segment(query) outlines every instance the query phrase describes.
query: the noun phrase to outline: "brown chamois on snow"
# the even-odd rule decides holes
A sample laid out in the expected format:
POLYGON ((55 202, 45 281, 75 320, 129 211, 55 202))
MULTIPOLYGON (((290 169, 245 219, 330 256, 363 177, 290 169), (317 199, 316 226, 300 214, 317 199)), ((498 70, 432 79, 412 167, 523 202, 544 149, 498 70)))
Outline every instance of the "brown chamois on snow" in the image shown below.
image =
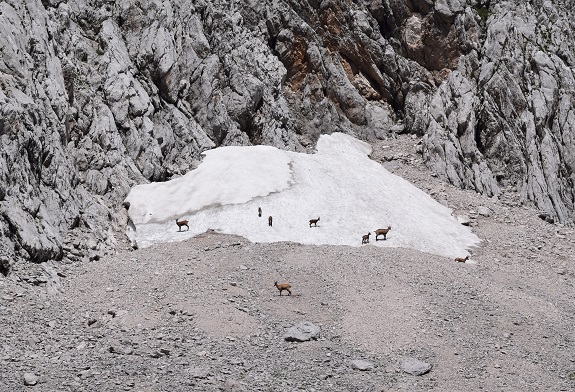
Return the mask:
POLYGON ((277 280, 276 282, 275 280, 274 284, 280 292, 280 296, 282 295, 282 291, 284 290, 288 291, 288 295, 291 295, 291 285, 286 283, 278 284, 277 280))
POLYGON ((189 221, 187 220, 180 220, 176 219, 176 224, 178 225, 179 229, 178 231, 182 231, 181 230, 183 226, 187 227, 187 231, 189 230, 189 226, 188 225, 189 221))
POLYGON ((268 225, 271 226, 272 226, 273 220, 272 216, 269 216, 268 219, 268 225))
POLYGON ((389 227, 385 229, 379 229, 375 230, 376 237, 376 241, 379 240, 378 237, 379 235, 383 235, 384 236, 384 240, 386 240, 386 236, 389 231, 391 230, 391 226, 387 226, 389 227))
POLYGON ((454 259, 457 262, 461 262, 465 263, 469 258, 469 256, 464 257, 466 258, 462 258, 458 257, 454 259))
POLYGON ((316 218, 318 219, 313 219, 309 220, 310 229, 312 226, 312 224, 316 226, 317 228, 317 223, 320 219, 320 217, 316 218))
POLYGON ((368 232, 368 234, 362 236, 362 244, 369 243, 369 240, 371 233, 372 232, 368 232))
POLYGON ((262 215, 262 211, 261 207, 258 207, 258 216, 261 217, 262 215))

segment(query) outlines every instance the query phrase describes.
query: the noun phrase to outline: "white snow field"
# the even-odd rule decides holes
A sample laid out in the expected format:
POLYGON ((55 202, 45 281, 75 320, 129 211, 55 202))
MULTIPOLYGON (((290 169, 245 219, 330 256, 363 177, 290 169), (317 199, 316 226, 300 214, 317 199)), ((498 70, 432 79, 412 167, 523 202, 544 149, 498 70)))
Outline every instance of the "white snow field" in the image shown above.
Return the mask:
POLYGON ((139 247, 147 247, 160 242, 182 241, 211 229, 223 233, 240 235, 254 242, 288 241, 305 244, 323 244, 361 246, 404 247, 453 258, 467 255, 469 249, 479 244, 481 240, 452 216, 450 210, 402 178, 390 173, 378 163, 369 159, 371 145, 344 134, 321 135, 315 154, 288 152, 270 146, 222 147, 206 151, 204 159, 198 168, 179 178, 167 182, 138 185, 133 188, 125 200, 130 203, 129 216, 134 225, 127 233, 139 247), (374 229, 392 227, 385 240, 375 241, 374 229), (189 231, 179 232, 175 219, 189 219, 189 231), (372 233, 369 245, 362 245, 362 236, 368 232, 372 233), (318 227, 309 227, 309 220, 319 217, 318 227), (273 226, 268 226, 268 216, 273 216, 273 226), (258 206, 263 210, 262 217, 258 217, 258 206))

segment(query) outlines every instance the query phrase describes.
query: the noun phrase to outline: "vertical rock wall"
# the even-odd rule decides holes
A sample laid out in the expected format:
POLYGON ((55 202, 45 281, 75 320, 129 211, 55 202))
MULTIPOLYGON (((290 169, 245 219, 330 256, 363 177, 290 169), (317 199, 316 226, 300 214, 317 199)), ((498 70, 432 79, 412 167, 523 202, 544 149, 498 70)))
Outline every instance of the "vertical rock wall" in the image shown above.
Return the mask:
POLYGON ((573 147, 575 75, 574 29, 574 10, 568 1, 454 1, 435 1, 432 10, 430 2, 381 2, 388 17, 379 19, 388 35, 399 40, 396 44, 402 53, 432 72, 434 79, 430 84, 413 83, 404 108, 406 126, 409 131, 423 134, 424 158, 431 169, 454 184, 496 196, 500 189, 510 187, 518 190, 525 201, 532 201, 553 219, 572 225, 575 194, 573 171, 575 155, 573 147), (401 15, 401 22, 388 16, 401 15), (439 59, 433 53, 442 54, 439 59))

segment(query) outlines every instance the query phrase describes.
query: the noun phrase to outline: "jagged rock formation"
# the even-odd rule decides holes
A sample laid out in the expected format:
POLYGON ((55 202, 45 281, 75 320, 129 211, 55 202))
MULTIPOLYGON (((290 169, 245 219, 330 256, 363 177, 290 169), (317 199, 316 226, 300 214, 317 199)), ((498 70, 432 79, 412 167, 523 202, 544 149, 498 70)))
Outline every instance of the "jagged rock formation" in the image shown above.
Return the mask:
POLYGON ((163 181, 186 172, 197 165, 203 151, 221 145, 269 144, 296 151, 311 150, 319 134, 342 131, 370 141, 399 132, 411 132, 423 136, 422 156, 437 174, 455 184, 496 196, 500 187, 516 186, 520 193, 558 221, 573 222, 575 148, 573 11, 567 1, 383 0, 263 1, 85 0, 7 0, 0 3, 0 259, 4 271, 17 259, 48 260, 94 258, 123 241, 123 228, 128 223, 122 202, 130 187, 145 181, 163 181))

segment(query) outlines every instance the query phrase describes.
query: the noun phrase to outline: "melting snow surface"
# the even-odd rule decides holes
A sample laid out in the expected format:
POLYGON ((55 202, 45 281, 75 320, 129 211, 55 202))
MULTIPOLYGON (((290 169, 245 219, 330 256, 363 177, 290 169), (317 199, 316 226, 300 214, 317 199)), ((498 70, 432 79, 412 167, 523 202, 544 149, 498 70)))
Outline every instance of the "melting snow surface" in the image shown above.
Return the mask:
POLYGON ((452 216, 451 210, 437 202, 427 194, 400 177, 390 173, 378 163, 367 158, 372 148, 367 144, 343 133, 320 136, 315 155, 284 151, 270 146, 222 147, 204 152, 205 158, 198 168, 179 178, 167 182, 139 185, 133 188, 126 199, 130 203, 129 214, 134 226, 128 233, 140 248, 162 242, 181 241, 211 229, 223 233, 240 235, 254 242, 290 241, 305 244, 325 244, 358 246, 405 247, 448 257, 463 257, 468 254, 468 249, 479 244, 481 240, 452 216), (374 229, 392 227, 385 240, 375 241, 374 229), (189 231, 178 232, 175 219, 189 219, 189 231), (362 236, 371 231, 370 245, 361 245, 362 236), (309 219, 319 218, 318 227, 309 228, 309 219), (273 227, 268 226, 268 216, 273 216, 273 227), (264 213, 258 218, 258 206, 264 213))

